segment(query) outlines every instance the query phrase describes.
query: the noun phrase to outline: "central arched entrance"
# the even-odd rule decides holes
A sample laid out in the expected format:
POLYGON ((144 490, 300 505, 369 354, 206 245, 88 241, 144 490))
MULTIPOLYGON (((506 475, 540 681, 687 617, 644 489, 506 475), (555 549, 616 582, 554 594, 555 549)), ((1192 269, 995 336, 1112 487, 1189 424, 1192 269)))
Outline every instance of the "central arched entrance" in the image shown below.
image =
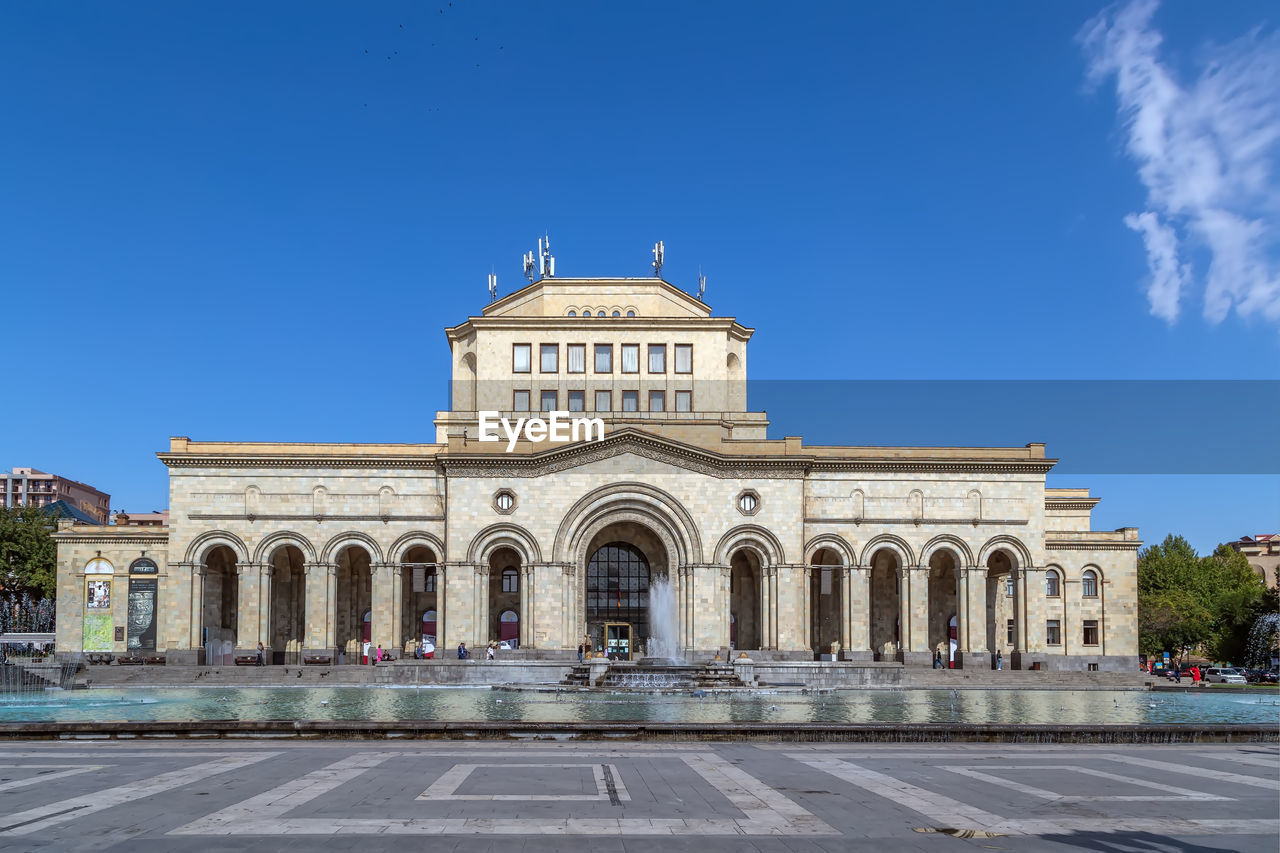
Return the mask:
POLYGON ((611 541, 595 549, 588 561, 586 572, 586 613, 587 633, 596 651, 603 651, 611 658, 629 660, 636 654, 637 646, 644 644, 650 636, 649 609, 651 566, 646 554, 638 546, 622 541, 611 541))

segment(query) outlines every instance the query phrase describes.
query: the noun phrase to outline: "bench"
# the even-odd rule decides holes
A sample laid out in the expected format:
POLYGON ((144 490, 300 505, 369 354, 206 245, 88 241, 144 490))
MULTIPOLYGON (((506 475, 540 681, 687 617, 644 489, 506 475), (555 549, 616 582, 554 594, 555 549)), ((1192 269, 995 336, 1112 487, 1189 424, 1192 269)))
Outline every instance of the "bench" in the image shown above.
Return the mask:
POLYGON ((117 665, 141 665, 145 662, 143 658, 135 656, 122 656, 116 659, 117 665))
POLYGON ((91 653, 86 653, 90 664, 106 665, 111 663, 113 659, 113 655, 110 653, 91 653))
POLYGON ((326 666, 331 664, 331 657, 327 655, 306 655, 304 658, 304 665, 322 665, 326 666))
POLYGON ((258 658, 256 654, 251 654, 247 655, 237 655, 234 662, 236 666, 257 666, 259 662, 258 658))
POLYGON ((153 665, 166 665, 166 657, 162 655, 156 656, 145 657, 143 660, 144 664, 153 665))

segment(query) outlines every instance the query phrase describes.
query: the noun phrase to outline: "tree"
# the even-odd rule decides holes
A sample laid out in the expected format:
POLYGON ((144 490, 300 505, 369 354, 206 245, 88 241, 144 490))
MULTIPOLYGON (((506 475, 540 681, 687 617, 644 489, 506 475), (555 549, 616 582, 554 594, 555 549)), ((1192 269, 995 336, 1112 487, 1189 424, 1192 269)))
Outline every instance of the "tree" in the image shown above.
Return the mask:
POLYGON ((28 593, 34 598, 54 598, 56 594, 56 544, 51 535, 56 523, 39 508, 29 506, 25 507, 0 508, 0 585, 5 593, 28 593))
POLYGON ((1185 650, 1202 648, 1218 660, 1242 660, 1251 626, 1265 607, 1265 588, 1244 557, 1226 545, 1219 545, 1212 555, 1201 558, 1183 537, 1170 535, 1161 544, 1152 546, 1140 552, 1138 565, 1139 647, 1144 654, 1155 655, 1168 651, 1181 655, 1185 650))

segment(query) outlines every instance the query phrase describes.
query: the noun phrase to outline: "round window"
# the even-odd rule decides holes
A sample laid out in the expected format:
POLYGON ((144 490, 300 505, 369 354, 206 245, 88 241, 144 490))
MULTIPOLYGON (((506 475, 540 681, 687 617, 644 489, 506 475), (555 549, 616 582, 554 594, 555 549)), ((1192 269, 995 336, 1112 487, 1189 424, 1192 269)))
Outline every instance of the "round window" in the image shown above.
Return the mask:
POLYGON ((517 503, 515 495, 511 490, 504 489, 497 492, 494 496, 494 507, 499 513, 508 514, 515 510, 517 503))
POLYGON ((753 490, 745 490, 738 495, 737 502, 737 507, 740 512, 745 515, 753 515, 758 509, 760 505, 760 498, 758 493, 753 490))

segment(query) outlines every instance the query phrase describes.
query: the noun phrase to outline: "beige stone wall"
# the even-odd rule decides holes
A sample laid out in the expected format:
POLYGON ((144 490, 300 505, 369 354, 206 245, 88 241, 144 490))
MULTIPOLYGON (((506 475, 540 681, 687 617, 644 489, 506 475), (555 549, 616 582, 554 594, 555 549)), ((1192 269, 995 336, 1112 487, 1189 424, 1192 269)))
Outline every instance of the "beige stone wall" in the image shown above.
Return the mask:
POLYGON ((84 525, 61 528, 55 537, 58 543, 56 610, 56 651, 61 652, 78 652, 84 649, 85 584, 87 579, 84 570, 89 561, 100 557, 112 564, 112 575, 91 575, 95 579, 112 580, 110 615, 112 628, 125 628, 124 638, 117 641, 113 630, 109 651, 118 655, 127 653, 129 568, 134 561, 145 556, 157 563, 160 574, 144 576, 157 579, 157 649, 165 649, 176 625, 170 613, 185 597, 167 568, 166 547, 167 531, 163 528, 142 529, 84 525))

